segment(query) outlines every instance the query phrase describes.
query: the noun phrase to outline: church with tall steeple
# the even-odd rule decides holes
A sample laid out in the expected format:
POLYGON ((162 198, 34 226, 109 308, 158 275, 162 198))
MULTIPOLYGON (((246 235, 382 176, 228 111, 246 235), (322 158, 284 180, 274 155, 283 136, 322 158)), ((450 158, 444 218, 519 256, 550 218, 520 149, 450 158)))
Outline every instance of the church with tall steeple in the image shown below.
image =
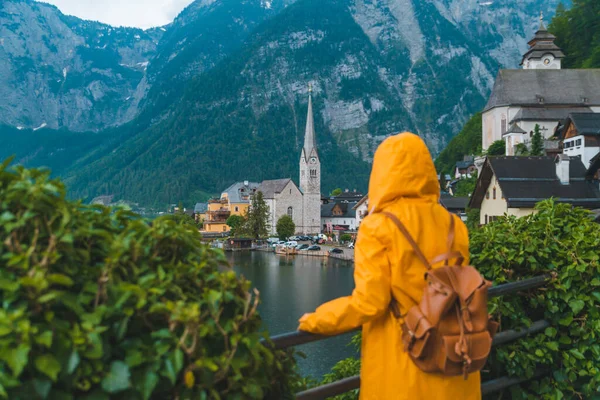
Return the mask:
POLYGON ((321 207, 321 166, 316 143, 312 103, 312 86, 309 86, 309 93, 308 108, 304 142, 300 157, 300 189, 303 194, 303 226, 305 232, 321 232, 320 225, 321 218, 320 213, 321 207))
MULTIPOLYGON (((506 156, 520 155, 521 149, 531 146, 535 125, 539 126, 544 139, 549 139, 555 135, 560 124, 572 114, 600 113, 600 69, 562 69, 562 60, 566 56, 555 42, 556 37, 548 31, 540 14, 539 28, 528 43, 529 47, 523 55, 518 69, 499 69, 492 92, 482 114, 482 150, 487 150, 494 142, 505 141, 506 156)), ((558 142, 552 143, 548 142, 548 151, 559 151, 558 142)))

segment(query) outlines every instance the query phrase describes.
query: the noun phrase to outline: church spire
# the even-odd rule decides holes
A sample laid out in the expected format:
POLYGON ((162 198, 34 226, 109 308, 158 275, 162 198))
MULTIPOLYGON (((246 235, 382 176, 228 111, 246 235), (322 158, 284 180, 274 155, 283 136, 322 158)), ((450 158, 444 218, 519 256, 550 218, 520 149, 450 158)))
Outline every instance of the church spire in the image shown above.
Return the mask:
POLYGON ((540 15, 539 20, 540 18, 540 23, 539 27, 538 32, 543 31, 547 31, 547 30, 544 24, 543 19, 543 11, 540 11, 540 15))
POLYGON ((308 90, 309 94, 308 109, 306 125, 304 143, 303 151, 306 158, 313 156, 318 157, 316 147, 314 123, 312 103, 312 84, 309 83, 309 88, 308 90))
POLYGON ((524 54, 520 64, 525 69, 561 69, 561 61, 564 57, 564 54, 558 46, 553 41, 557 38, 549 32, 546 27, 543 20, 543 13, 540 11, 540 22, 539 27, 534 36, 528 43, 530 47, 528 51, 524 54))

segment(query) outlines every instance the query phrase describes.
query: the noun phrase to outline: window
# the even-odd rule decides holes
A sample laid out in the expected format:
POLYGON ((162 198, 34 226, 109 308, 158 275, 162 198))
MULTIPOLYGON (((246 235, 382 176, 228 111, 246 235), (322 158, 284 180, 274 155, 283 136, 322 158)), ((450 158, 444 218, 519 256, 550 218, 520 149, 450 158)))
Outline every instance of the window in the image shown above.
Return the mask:
POLYGON ((576 146, 580 146, 582 141, 581 139, 577 139, 576 142, 576 146))
POLYGON ((493 191, 493 198, 495 201, 496 197, 496 189, 494 186, 493 191))
POLYGON ((223 230, 225 233, 227 229, 226 226, 223 226, 223 230))
POLYGON ((235 208, 235 212, 239 212, 239 208, 237 205, 235 208))
POLYGON ((310 172, 310 177, 313 178, 317 177, 317 173, 316 169, 311 169, 310 172))
POLYGON ((506 132, 507 130, 507 120, 506 115, 503 114, 501 117, 501 132, 502 134, 506 132))
POLYGON ((488 222, 488 216, 486 213, 485 218, 485 224, 489 223, 488 222))
POLYGON ((291 218, 293 218, 293 207, 289 206, 291 207, 288 207, 287 211, 287 215, 291 218))
POLYGON ((490 198, 490 194, 489 189, 486 193, 486 199, 489 199, 490 198))
POLYGON ((290 195, 292 193, 292 189, 290 187, 289 191, 290 195))

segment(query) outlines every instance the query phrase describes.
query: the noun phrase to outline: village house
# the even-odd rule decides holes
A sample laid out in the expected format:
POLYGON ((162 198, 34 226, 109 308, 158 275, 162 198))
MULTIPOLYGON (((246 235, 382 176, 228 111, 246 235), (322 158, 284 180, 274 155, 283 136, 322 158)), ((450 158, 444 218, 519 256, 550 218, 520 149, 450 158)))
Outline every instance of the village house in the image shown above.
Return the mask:
POLYGON ((206 218, 206 213, 208 209, 208 203, 196 203, 194 207, 194 218, 196 222, 201 222, 205 220, 206 218))
POLYGON ((463 160, 456 163, 455 167, 454 178, 459 179, 469 177, 476 172, 476 168, 474 162, 474 156, 464 156, 463 160))
POLYGON ((467 220, 466 210, 468 206, 470 199, 469 197, 457 197, 444 193, 442 193, 440 197, 440 204, 450 212, 455 214, 459 216, 463 222, 467 220))
POLYGON ((359 228, 361 224, 363 219, 367 216, 369 211, 368 208, 368 195, 365 195, 355 204, 353 208, 355 211, 355 220, 356 218, 355 224, 357 230, 359 228))
MULTIPOLYGON (((554 43, 555 37, 548 32, 542 20, 540 26, 534 37, 529 43, 530 48, 524 55, 521 63, 522 69, 504 69, 499 71, 491 94, 482 114, 482 148, 486 151, 493 142, 503 139, 506 143, 506 155, 516 155, 515 147, 522 143, 529 147, 536 123, 539 127, 544 139, 554 136, 557 125, 573 113, 600 113, 600 69, 561 69, 561 61, 564 55, 559 47, 554 43)), ((548 141, 545 145, 548 149, 547 154, 558 152, 558 141, 548 141)))
POLYGON ((335 232, 354 231, 357 229, 356 220, 356 209, 354 208, 357 203, 341 202, 336 202, 321 206, 321 222, 323 231, 329 233, 335 232))
POLYGON ((553 157, 487 157, 477 182, 476 188, 470 200, 469 208, 480 209, 480 224, 486 224, 503 215, 524 216, 533 213, 535 204, 546 199, 553 198, 559 203, 568 203, 590 209, 600 208, 600 189, 597 181, 593 180, 590 170, 585 168, 581 160, 577 157, 570 157, 564 154, 553 157))
POLYGON ((558 132, 563 143, 563 153, 571 157, 579 157, 587 169, 590 166, 593 158, 600 153, 600 114, 592 113, 573 113, 568 116, 563 125, 559 128, 558 132))
POLYGON ((203 231, 210 232, 229 232, 230 228, 226 223, 227 219, 232 215, 245 216, 249 209, 251 197, 256 191, 260 184, 253 182, 245 181, 243 182, 237 182, 233 184, 224 191, 218 199, 213 199, 209 200, 203 227, 203 231))

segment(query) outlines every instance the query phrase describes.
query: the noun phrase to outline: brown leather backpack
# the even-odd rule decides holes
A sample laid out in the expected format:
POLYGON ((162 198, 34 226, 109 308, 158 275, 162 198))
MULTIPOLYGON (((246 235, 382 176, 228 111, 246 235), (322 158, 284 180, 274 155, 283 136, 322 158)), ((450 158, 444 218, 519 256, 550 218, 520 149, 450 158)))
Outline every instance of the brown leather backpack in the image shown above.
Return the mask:
POLYGON ((463 375, 467 379, 468 374, 482 369, 491 350, 492 339, 496 332, 498 324, 490 319, 487 309, 488 289, 492 284, 483 278, 473 266, 461 266, 465 258, 458 252, 451 252, 454 239, 454 217, 450 215, 451 221, 447 244, 448 252, 433 259, 430 263, 400 220, 393 214, 384 212, 397 226, 412 247, 415 254, 427 268, 425 276, 426 285, 420 303, 411 307, 405 315, 401 315, 394 298, 390 306, 394 315, 402 321, 402 336, 404 347, 416 365, 423 371, 451 376, 463 375), (444 261, 444 266, 433 269, 431 265, 444 261), (455 265, 447 265, 452 258, 456 260, 455 265))

